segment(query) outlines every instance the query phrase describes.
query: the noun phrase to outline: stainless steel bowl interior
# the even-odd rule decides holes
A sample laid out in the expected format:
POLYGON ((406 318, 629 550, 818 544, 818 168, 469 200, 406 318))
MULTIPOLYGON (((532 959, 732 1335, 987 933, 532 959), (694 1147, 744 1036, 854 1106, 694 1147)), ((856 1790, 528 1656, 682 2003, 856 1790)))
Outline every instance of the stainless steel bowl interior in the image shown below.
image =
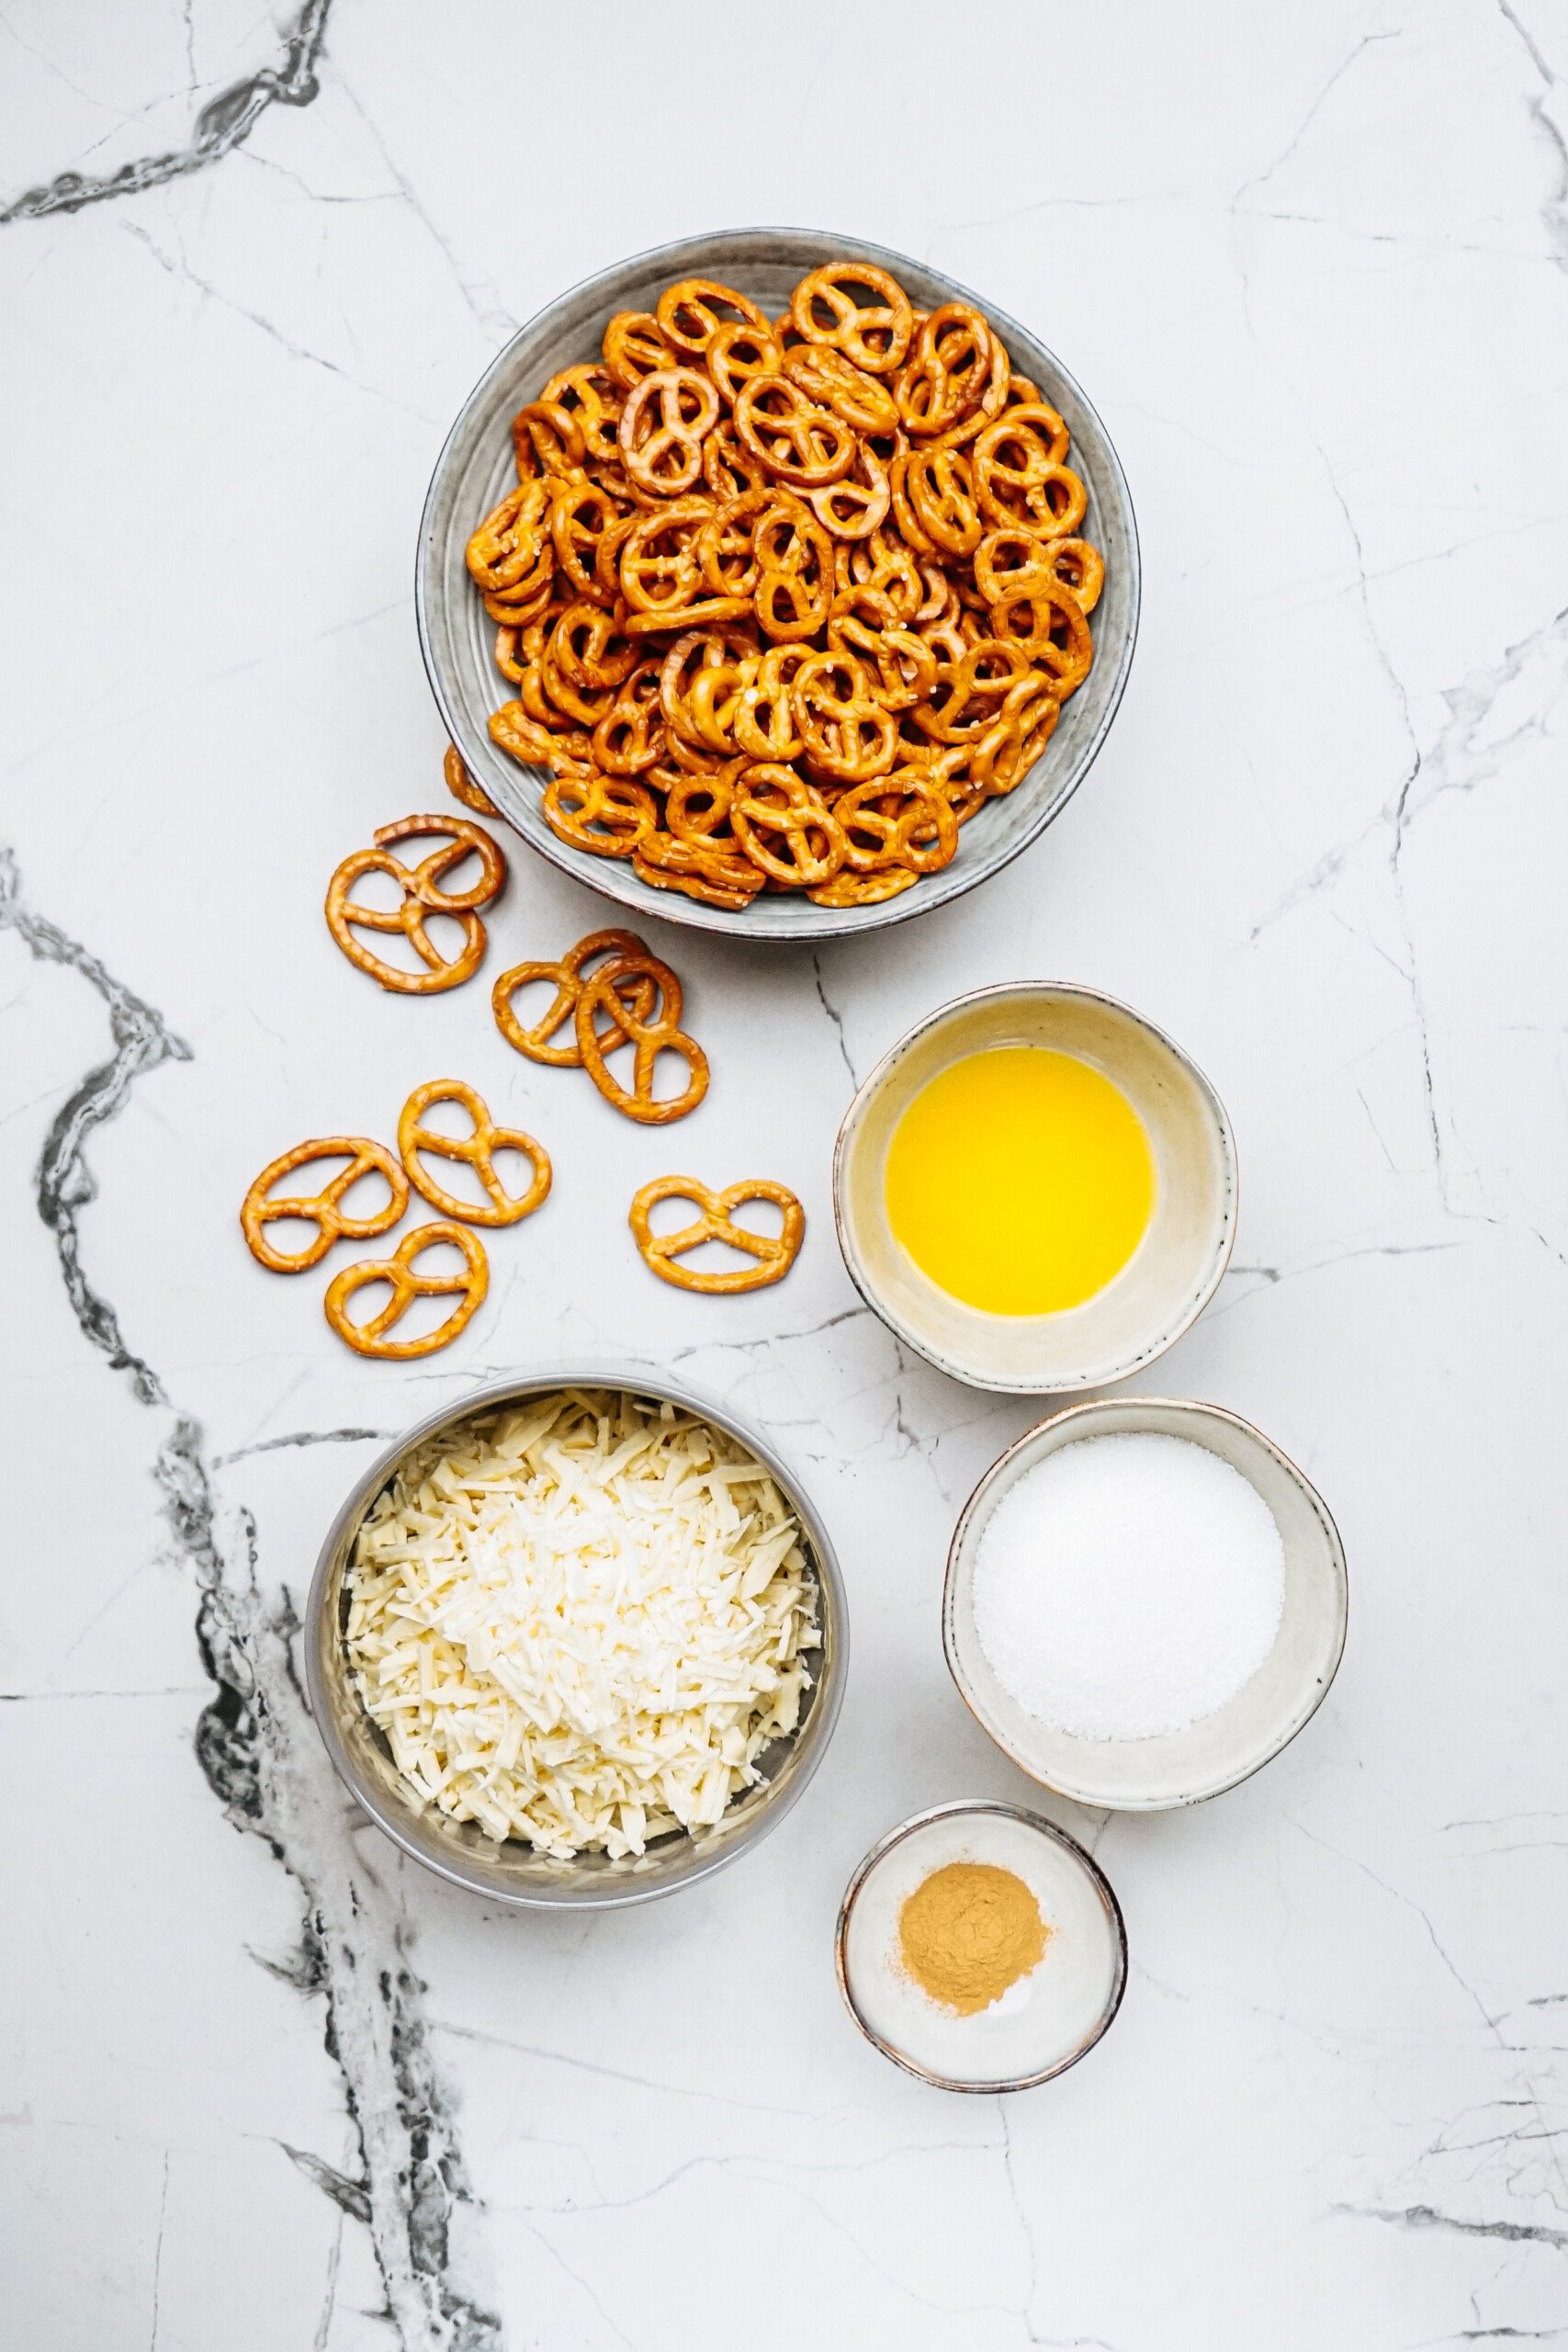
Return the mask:
POLYGON ((707 1877, 759 1842, 800 1797, 827 1748, 841 1702, 848 1652, 847 1600, 831 1543, 795 1476, 779 1459, 762 1434, 716 1401, 646 1366, 576 1365, 490 1383, 416 1424, 376 1459, 347 1498, 322 1545, 308 1600, 304 1634, 305 1665, 311 1712, 337 1771, 364 1809, 405 1852, 451 1882, 500 1903, 521 1906, 615 1907, 654 1899, 707 1877), (460 1824, 414 1798, 396 1770, 385 1738, 365 1712, 353 1685, 343 1643, 347 1604, 344 1576, 355 1534, 368 1509, 409 1453, 443 1430, 557 1388, 620 1389, 693 1410, 742 1443, 773 1475, 799 1518, 818 1589, 823 1643, 814 1660, 812 1683, 795 1732, 761 1752, 762 1781, 734 1802, 718 1826, 654 1843, 643 1856, 611 1860, 598 1853, 561 1861, 538 1855, 521 1841, 494 1842, 472 1824, 460 1824))
POLYGON ((485 791, 529 843, 564 871, 640 912, 701 929, 750 938, 816 941, 893 924, 959 897, 1017 857, 1064 807, 1104 742, 1125 684, 1135 641, 1140 594, 1139 552, 1132 503, 1121 464, 1102 422, 1075 379, 1043 344, 987 300, 910 258, 852 238, 784 228, 716 232, 666 245, 616 266, 565 294, 525 325, 492 363, 461 411, 437 461, 422 519, 416 567, 416 609, 421 644, 433 691, 450 735, 485 791), (980 306, 1002 333, 1016 371, 1031 379, 1070 427, 1073 463, 1089 492, 1084 531, 1106 554, 1106 585, 1092 623, 1098 653, 1088 680, 1069 700, 1043 756, 1008 797, 986 807, 964 829, 958 855, 946 869, 880 905, 837 910, 795 903, 794 894, 766 893, 738 914, 645 887, 626 865, 578 851, 556 839, 539 813, 545 770, 521 768, 490 741, 487 719, 511 692, 493 663, 494 629, 465 570, 467 538, 513 481, 510 418, 559 368, 597 357, 605 322, 619 309, 650 310, 666 285, 689 275, 713 276, 780 310, 803 273, 834 258, 867 259, 891 270, 920 306, 964 299, 980 306))

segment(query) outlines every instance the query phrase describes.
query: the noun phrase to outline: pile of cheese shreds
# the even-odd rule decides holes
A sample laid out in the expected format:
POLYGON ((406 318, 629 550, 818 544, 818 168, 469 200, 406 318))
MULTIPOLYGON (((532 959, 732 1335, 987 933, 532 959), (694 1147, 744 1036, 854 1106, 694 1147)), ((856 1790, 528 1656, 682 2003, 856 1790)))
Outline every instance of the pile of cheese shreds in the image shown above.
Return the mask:
POLYGON ((718 1822, 733 1796, 758 1780, 758 1751, 795 1728, 808 1679, 805 1653, 819 1644, 816 1589, 796 1523, 772 1476, 735 1442, 694 1416, 625 1393, 570 1390, 550 1394, 429 1442, 403 1465, 360 1527, 348 1570, 347 1649, 360 1696, 412 1789, 453 1817, 566 1860, 582 1850, 639 1855, 651 1838, 718 1822))
POLYGON ((1064 418, 1011 364, 1001 336, 981 312, 957 300, 923 313, 880 267, 845 261, 811 271, 777 320, 740 290, 702 278, 668 287, 650 313, 617 312, 604 333, 602 358, 562 369, 513 420, 518 481, 470 537, 467 564, 498 630, 494 659, 516 694, 490 720, 493 741, 524 764, 550 770, 541 813, 560 840, 598 857, 625 860, 646 885, 739 912, 765 888, 797 889, 829 909, 874 905, 950 863, 964 822, 1026 778, 1094 658, 1089 622, 1105 574, 1101 553, 1079 533, 1089 509, 1064 418))

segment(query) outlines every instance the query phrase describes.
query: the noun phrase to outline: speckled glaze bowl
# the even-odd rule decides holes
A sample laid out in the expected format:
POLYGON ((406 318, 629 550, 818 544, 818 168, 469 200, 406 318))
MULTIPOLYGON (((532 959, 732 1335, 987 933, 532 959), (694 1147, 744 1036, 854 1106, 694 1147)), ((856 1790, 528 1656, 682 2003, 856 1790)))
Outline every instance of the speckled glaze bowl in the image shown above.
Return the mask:
POLYGON ((1133 1009, 1088 989, 1066 983, 1020 982, 980 990, 939 1008, 893 1046, 859 1090, 840 1126, 834 1159, 834 1214, 845 1264, 863 1299, 900 1338, 951 1376, 983 1389, 1029 1393, 1077 1391, 1115 1385, 1154 1361, 1190 1326, 1219 1285, 1234 1243, 1238 1183, 1235 1148, 1224 1108, 1207 1079, 1174 1042, 1133 1009), (1129 1100, 1145 1125, 1155 1158, 1156 1191, 1153 1218, 1133 1258, 1107 1286, 1077 1308, 1038 1316, 1000 1316, 971 1307, 931 1282, 895 1238, 885 1208, 885 1166, 892 1135, 912 1098, 944 1068, 978 1052, 1012 1046, 1042 1046, 1076 1056, 1104 1073, 1129 1100))
POLYGON ((415 1424, 371 1464, 351 1491, 324 1540, 307 1602, 303 1645, 310 1711, 334 1768, 358 1803, 395 1845, 436 1874, 491 1901, 517 1907, 610 1908, 642 1903, 697 1883, 754 1848, 798 1801, 827 1749, 841 1703, 850 1637, 845 1591, 830 1541, 798 1482, 760 1430, 706 1395, 646 1365, 577 1363, 491 1382, 415 1424), (799 1521, 818 1593, 822 1645, 813 1656, 812 1680, 795 1732, 761 1751, 761 1781, 737 1798, 714 1827, 659 1839, 641 1857, 584 1853, 566 1861, 540 1855, 521 1840, 497 1841, 417 1799, 395 1768, 389 1744, 360 1703, 344 1651, 345 1570, 359 1526, 406 1456, 432 1438, 475 1419, 557 1388, 622 1389, 695 1413, 735 1439, 771 1472, 799 1521))
POLYGON ((943 1651, 958 1690, 984 1730, 1023 1772, 1055 1792, 1089 1807, 1149 1812, 1188 1805, 1222 1792, 1256 1773, 1294 1738, 1325 1699, 1341 1659, 1348 1623, 1348 1576, 1342 1543, 1325 1502, 1299 1467, 1253 1425, 1216 1406, 1181 1400, 1131 1396, 1076 1405, 1023 1433, 980 1480, 957 1523, 951 1548, 942 1604, 943 1651), (1247 1478, 1276 1521, 1285 1555, 1281 1622, 1268 1657, 1228 1703, 1181 1730, 1145 1738, 1120 1740, 1083 1738, 1032 1716, 1000 1684, 979 1642, 974 1623, 973 1581, 978 1546, 990 1516, 1017 1480, 1049 1454, 1085 1438, 1124 1433, 1156 1433, 1202 1445, 1247 1478))
POLYGON ((527 842, 565 872, 643 915, 747 939, 817 941, 897 923, 959 897, 1006 865, 1035 839, 1070 797, 1103 743, 1122 695, 1134 647, 1140 596, 1139 552, 1132 503, 1119 458, 1095 409, 1053 352, 989 300, 908 257, 852 238, 809 231, 761 228, 715 232, 668 244, 615 266, 562 296, 524 326, 492 363, 459 413, 436 464, 421 522, 415 583, 417 627, 429 680, 448 732, 484 790, 527 842), (598 357, 604 324, 619 309, 651 310, 664 288, 685 276, 716 277, 780 311, 802 275, 834 258, 867 260, 891 271, 920 307, 960 299, 978 305, 1000 331, 1016 370, 1032 379, 1070 427, 1071 461, 1089 493, 1083 531, 1106 555, 1106 586, 1091 620, 1097 654, 1088 680, 1069 700, 1043 755, 1008 796, 985 807, 964 828, 957 855, 946 869, 884 903, 839 910, 816 907, 792 893, 765 892, 745 911, 730 912, 644 886, 627 865, 580 852, 555 837, 539 810, 546 770, 521 767, 490 741, 488 718, 512 693, 493 662, 494 628, 465 569, 468 536, 515 480, 509 420, 558 370, 598 357))

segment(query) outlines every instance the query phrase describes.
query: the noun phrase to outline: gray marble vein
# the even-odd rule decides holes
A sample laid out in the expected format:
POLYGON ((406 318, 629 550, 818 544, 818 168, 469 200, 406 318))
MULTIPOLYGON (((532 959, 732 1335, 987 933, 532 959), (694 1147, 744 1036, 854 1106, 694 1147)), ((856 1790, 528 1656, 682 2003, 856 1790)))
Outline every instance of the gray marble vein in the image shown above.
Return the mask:
POLYGON ((287 39, 279 64, 261 68, 217 94, 197 114, 187 146, 125 164, 110 175, 96 177, 68 167, 46 184, 28 189, 0 209, 0 223, 76 211, 94 204, 140 193, 210 168, 243 143, 271 106, 308 107, 320 93, 315 68, 321 56, 333 0, 306 0, 287 39))
MULTIPOLYGON (((196 1646, 214 1691, 195 1728, 195 1758, 234 1828, 261 1838, 297 1883, 304 1905, 299 1950, 281 1973, 302 1993, 324 1996, 326 2051, 338 2065, 361 2156, 361 2178, 352 2181, 318 2155, 288 2147, 288 2157, 346 2213, 367 2225, 402 2352, 484 2352, 500 2342, 500 2321, 465 2280, 479 2248, 462 2224, 475 2217, 450 2099, 427 2045, 423 1983, 412 1966, 396 1889, 354 1855, 345 1804, 322 1780, 292 1644, 299 1626, 288 1591, 269 1605, 257 1588, 254 1522, 246 1509, 218 1498, 200 1422, 174 1404, 158 1372, 125 1341, 115 1308, 85 1272, 79 1216, 97 1193, 86 1149, 95 1131, 122 1110, 138 1078, 169 1059, 189 1060, 190 1050, 155 1010, 113 976, 92 952, 28 904, 13 851, 0 846, 0 930, 14 930, 35 958, 78 973, 107 1007, 116 1052, 85 1077, 54 1119, 37 1170, 37 1212, 53 1236, 67 1295, 83 1335, 130 1384, 138 1401, 171 1422, 152 1464, 175 1549, 197 1584, 196 1646)), ((376 1434, 355 1430, 327 1433, 337 1440, 376 1434)))

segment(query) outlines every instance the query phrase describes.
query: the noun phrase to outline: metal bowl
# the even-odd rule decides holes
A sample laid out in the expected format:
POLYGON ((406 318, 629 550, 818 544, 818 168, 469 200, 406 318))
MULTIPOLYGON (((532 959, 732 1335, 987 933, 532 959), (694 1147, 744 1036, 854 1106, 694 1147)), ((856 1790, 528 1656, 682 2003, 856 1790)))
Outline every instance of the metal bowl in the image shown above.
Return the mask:
POLYGON ((796 1803, 823 1757, 840 1707, 849 1651, 847 1598, 830 1541, 796 1480, 759 1430, 714 1399, 647 1366, 575 1364, 491 1382, 417 1423, 376 1459, 344 1502, 321 1550, 307 1606, 303 1645, 310 1708, 333 1763, 359 1805, 404 1852, 450 1882, 499 1903, 524 1907, 610 1908, 649 1901, 708 1878, 759 1843, 796 1803), (395 1768, 387 1740, 364 1710, 353 1682, 344 1647, 345 1568, 360 1523, 406 1457, 430 1439, 496 1409, 558 1388, 616 1388, 693 1411, 743 1445, 773 1476, 798 1519, 818 1590, 822 1642, 796 1730, 763 1749, 757 1760, 764 1778, 735 1800, 715 1826, 660 1839, 641 1857, 584 1853, 567 1862, 540 1855, 520 1839, 499 1843, 416 1798, 395 1768))
POLYGON ((513 828, 561 870, 641 913, 707 931, 759 939, 818 941, 896 923, 954 899, 1005 866, 1035 839, 1068 800, 1103 743, 1124 688, 1135 640, 1140 593, 1139 554, 1133 506, 1122 467, 1101 420, 1073 378, 1043 344, 984 298, 907 256, 848 237, 784 228, 715 232, 658 247, 589 279, 537 313, 496 357, 460 412, 438 459, 422 518, 415 580, 417 626, 428 676, 446 726, 474 775, 513 828), (920 307, 959 299, 981 307, 1001 333, 1015 369, 1033 380, 1070 427, 1073 464, 1089 492, 1083 531, 1106 555, 1106 585, 1093 620, 1097 656, 1087 681, 1068 701, 1044 754, 1008 796, 985 807, 965 828, 953 863, 911 889, 875 905, 837 910, 796 902, 795 894, 765 892, 746 910, 733 913, 647 887, 624 865, 573 849, 549 831, 539 808, 547 771, 523 768, 491 741, 487 719, 509 692, 493 663, 493 628, 466 571, 465 547, 473 529, 514 481, 509 420, 558 370, 598 357, 604 325, 618 309, 650 310, 665 287, 688 275, 713 276, 780 310, 805 272, 839 258, 868 260, 891 271, 920 307))

